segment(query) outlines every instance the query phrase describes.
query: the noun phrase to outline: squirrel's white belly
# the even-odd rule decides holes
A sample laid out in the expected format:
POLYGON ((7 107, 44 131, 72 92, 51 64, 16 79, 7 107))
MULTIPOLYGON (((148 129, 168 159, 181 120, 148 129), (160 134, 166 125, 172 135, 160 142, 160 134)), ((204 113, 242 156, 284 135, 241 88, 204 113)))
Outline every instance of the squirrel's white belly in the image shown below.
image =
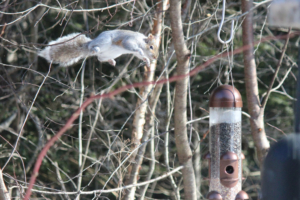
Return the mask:
POLYGON ((110 46, 112 47, 108 49, 99 53, 100 54, 97 54, 99 60, 103 61, 107 61, 113 59, 114 59, 124 54, 134 54, 135 56, 136 52, 125 49, 116 45, 112 45, 114 46, 110 46))

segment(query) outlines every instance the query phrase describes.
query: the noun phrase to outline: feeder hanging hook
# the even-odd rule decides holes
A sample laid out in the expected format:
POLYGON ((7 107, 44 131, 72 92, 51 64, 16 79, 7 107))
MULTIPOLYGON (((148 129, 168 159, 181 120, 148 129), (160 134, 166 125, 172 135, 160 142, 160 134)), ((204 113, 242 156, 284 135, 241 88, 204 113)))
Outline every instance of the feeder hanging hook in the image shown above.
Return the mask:
POLYGON ((222 15, 221 21, 220 24, 218 31, 218 40, 223 44, 227 44, 232 41, 234 34, 233 36, 234 28, 234 20, 232 20, 231 26, 231 30, 230 37, 227 41, 223 41, 220 36, 221 31, 223 26, 225 15, 226 0, 223 0, 222 15))

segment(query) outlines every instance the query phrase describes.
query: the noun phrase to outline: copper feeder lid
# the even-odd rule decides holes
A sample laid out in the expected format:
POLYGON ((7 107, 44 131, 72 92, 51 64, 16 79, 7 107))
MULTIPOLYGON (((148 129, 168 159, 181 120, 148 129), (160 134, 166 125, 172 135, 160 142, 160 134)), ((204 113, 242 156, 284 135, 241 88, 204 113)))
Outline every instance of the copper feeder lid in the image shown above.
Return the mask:
POLYGON ((209 104, 210 107, 242 107, 243 105, 241 95, 239 91, 234 87, 229 85, 222 85, 218 87, 217 87, 212 93, 210 97, 209 104))
POLYGON ((206 198, 209 200, 222 200, 223 199, 221 195, 221 194, 216 191, 212 191, 208 193, 206 198))

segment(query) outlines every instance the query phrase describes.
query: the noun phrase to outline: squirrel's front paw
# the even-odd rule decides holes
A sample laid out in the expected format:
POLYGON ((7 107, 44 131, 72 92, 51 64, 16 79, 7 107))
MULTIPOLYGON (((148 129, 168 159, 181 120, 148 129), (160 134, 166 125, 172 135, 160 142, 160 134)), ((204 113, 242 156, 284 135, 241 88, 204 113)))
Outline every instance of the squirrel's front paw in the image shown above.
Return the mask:
POLYGON ((150 67, 150 60, 147 58, 145 57, 144 56, 143 61, 146 62, 147 67, 150 67))

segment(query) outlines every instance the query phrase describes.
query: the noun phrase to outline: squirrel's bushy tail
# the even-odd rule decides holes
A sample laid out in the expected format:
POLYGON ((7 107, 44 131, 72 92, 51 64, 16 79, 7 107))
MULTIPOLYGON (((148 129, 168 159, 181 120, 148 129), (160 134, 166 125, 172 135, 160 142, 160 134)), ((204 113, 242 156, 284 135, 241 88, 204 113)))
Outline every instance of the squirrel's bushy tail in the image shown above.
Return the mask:
POLYGON ((47 47, 39 52, 38 55, 44 58, 49 62, 51 62, 59 64, 64 67, 69 66, 90 55, 90 53, 87 46, 91 39, 80 33, 73 33, 58 39, 49 43, 50 46, 47 47))

